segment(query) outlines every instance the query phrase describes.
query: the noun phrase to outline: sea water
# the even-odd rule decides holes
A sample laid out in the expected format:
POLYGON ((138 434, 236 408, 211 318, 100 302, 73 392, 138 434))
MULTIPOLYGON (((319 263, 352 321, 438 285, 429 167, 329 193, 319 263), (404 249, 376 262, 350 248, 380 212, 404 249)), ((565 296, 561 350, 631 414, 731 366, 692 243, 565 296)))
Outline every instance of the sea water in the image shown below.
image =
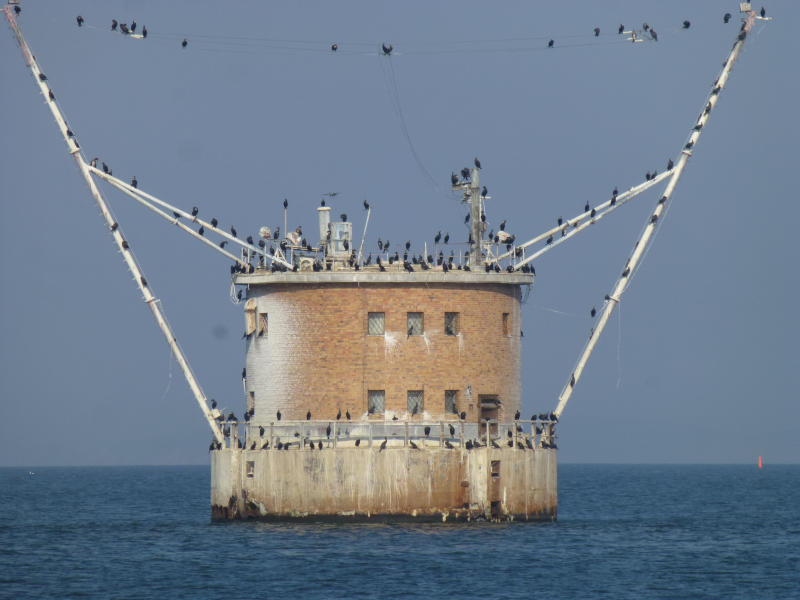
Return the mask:
POLYGON ((754 465, 560 465, 559 469, 559 519, 555 523, 453 524, 210 522, 208 466, 165 467, 0 468, 0 598, 296 598, 300 600, 328 598, 800 598, 800 466, 767 465, 761 471, 754 465))

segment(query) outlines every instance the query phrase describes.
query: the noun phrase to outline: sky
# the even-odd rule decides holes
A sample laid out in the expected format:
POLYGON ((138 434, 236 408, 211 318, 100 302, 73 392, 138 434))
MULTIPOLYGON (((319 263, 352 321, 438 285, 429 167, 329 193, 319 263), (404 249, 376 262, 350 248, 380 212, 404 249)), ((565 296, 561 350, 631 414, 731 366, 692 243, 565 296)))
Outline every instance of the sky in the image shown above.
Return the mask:
MULTIPOLYGON (((464 208, 449 190, 449 174, 481 158, 481 181, 491 192, 486 218, 494 229, 503 218, 520 241, 609 198, 612 188, 627 189, 677 156, 737 35, 738 2, 722 1, 422 2, 105 2, 23 2, 19 24, 88 160, 97 155, 123 180, 136 176, 141 190, 252 235, 263 225, 282 225, 284 197, 289 200, 289 223, 314 231, 318 202, 329 191, 334 214, 347 213, 360 235, 364 222, 363 199, 373 206, 365 247, 374 250, 378 236, 422 248, 440 230, 465 241, 464 208), (628 43, 615 33, 619 24, 640 29, 645 21, 658 31, 659 42, 628 43), (138 41, 110 31, 111 18, 148 27, 148 39, 138 41), (391 57, 380 56, 382 42, 394 46, 391 57)), ((797 75, 799 3, 786 0, 766 5, 773 22, 756 24, 674 194, 654 240, 580 380, 558 426, 561 462, 712 463, 797 463, 800 457, 799 269, 794 231, 800 211, 794 180, 800 134, 800 79, 797 75)), ((0 41, 0 465, 206 464, 210 431, 114 244, 6 24, 0 41)), ((537 278, 522 309, 522 413, 552 411, 593 324, 589 312, 611 290, 664 184, 535 261, 537 278)), ((243 308, 231 302, 229 262, 106 185, 100 184, 207 395, 242 412, 243 308)))

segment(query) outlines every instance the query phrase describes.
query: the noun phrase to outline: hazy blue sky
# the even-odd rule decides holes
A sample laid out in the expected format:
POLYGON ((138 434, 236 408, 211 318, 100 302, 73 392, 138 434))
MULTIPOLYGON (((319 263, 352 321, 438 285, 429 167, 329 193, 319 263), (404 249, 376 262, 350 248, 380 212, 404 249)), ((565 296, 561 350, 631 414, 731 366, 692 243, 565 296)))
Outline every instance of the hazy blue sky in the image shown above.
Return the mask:
MULTIPOLYGON (((143 190, 253 235, 261 225, 282 225, 282 200, 289 198, 291 227, 301 224, 311 232, 321 194, 335 191, 334 214, 346 211, 360 233, 365 197, 374 206, 366 247, 374 249, 377 236, 422 247, 440 228, 462 242, 464 209, 449 191, 449 174, 479 157, 491 196, 487 217, 494 228, 503 218, 521 240, 608 198, 612 187, 628 188, 677 155, 737 34, 738 1, 589 1, 576 2, 123 2, 24 2, 20 25, 88 159, 98 155, 124 180, 136 175, 143 190), (615 32, 619 23, 640 28, 646 21, 658 31, 659 43, 624 44, 615 32), (111 18, 148 26, 149 39, 137 41, 109 31, 111 18), (395 47, 391 59, 378 55, 382 41, 395 47)), ((564 413, 559 430, 561 461, 672 462, 797 462, 800 457, 800 367, 796 228, 800 214, 794 174, 800 155, 799 3, 784 0, 766 5, 773 22, 756 26, 680 182, 654 241, 564 413)), ((0 34, 0 407, 0 465, 204 463, 210 432, 109 235, 8 29, 0 34)), ((230 302, 229 262, 105 185, 101 185, 207 394, 241 413, 242 309, 230 302)), ((588 310, 610 290, 659 195, 660 187, 536 262, 537 280, 523 311, 523 412, 551 410, 592 325, 588 310)))

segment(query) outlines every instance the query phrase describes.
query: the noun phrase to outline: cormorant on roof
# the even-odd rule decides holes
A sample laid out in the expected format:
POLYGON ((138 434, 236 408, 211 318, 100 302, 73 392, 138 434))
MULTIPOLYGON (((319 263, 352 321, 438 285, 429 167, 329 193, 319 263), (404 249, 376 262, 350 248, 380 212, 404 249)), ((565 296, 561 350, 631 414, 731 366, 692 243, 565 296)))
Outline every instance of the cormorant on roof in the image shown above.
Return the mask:
POLYGON ((651 38, 655 41, 658 41, 658 37, 657 32, 653 29, 651 28, 649 33, 650 33, 651 38))
POLYGON ((338 45, 335 43, 334 42, 331 46, 331 50, 332 52, 336 52, 338 49, 338 45))
POLYGON ((364 198, 363 205, 365 210, 369 210, 370 206, 368 202, 364 198))
POLYGON ((146 26, 143 26, 142 31, 142 37, 145 38, 147 37, 147 30, 146 26))
POLYGON ((205 231, 203 226, 201 226, 198 231, 198 234, 202 236, 203 236, 205 231))
POLYGON ((124 34, 129 34, 130 32, 129 28, 128 28, 127 24, 122 23, 119 25, 120 31, 124 34))
POLYGON ((726 12, 723 17, 723 21, 724 23, 728 23, 730 20, 732 16, 731 13, 727 12, 726 12))
POLYGON ((332 430, 331 428, 331 424, 329 423, 326 428, 326 435, 329 439, 332 430))
POLYGON ((469 212, 465 217, 464 222, 465 224, 469 222, 471 216, 469 212))
POLYGON ((14 6, 14 10, 17 15, 19 15, 21 12, 21 8, 18 4, 14 6))
POLYGON ((548 48, 552 48, 554 44, 554 40, 552 39, 551 38, 548 42, 547 46, 548 48))
POLYGON ((117 27, 118 23, 116 19, 112 19, 111 30, 114 31, 118 28, 117 27))
POLYGON ((763 19, 765 17, 766 13, 765 8, 762 6, 760 10, 760 15, 763 19))
POLYGON ((590 210, 590 205, 588 202, 585 204, 584 211, 587 212, 590 210))
POLYGON ((216 218, 212 218, 210 222, 213 227, 217 227, 218 224, 218 220, 216 218))
POLYGON ((197 206, 194 206, 191 212, 192 216, 197 216, 197 215, 199 212, 199 210, 197 206))
POLYGON ((597 312, 595 307, 592 307, 591 312, 590 310, 590 315, 593 319, 595 317, 597 312))
POLYGON ((453 436, 455 435, 455 429, 452 424, 449 424, 449 427, 450 435, 453 436))
POLYGON ((393 49, 393 47, 391 44, 387 47, 385 43, 382 43, 382 50, 384 55, 390 55, 393 49))
POLYGON ((288 206, 288 199, 285 198, 283 202, 283 206, 285 210, 288 206))
POLYGON ((237 237, 237 232, 236 230, 232 225, 230 229, 232 235, 235 237, 237 237))
POLYGON ((306 415, 306 420, 311 420, 311 411, 309 410, 306 415))
POLYGON ((413 450, 419 450, 418 446, 415 444, 413 440, 409 440, 409 444, 413 450))
POLYGON ((50 101, 55 100, 55 96, 52 90, 48 89, 48 94, 50 101))
POLYGON ((253 238, 252 236, 248 236, 246 239, 247 242, 252 245, 254 242, 253 238))
POLYGON ((71 138, 74 137, 74 134, 68 127, 66 131, 67 136, 71 138))
POLYGON ((455 172, 451 172, 451 184, 454 186, 458 184, 458 177, 455 172))
POLYGON ((181 44, 181 45, 184 49, 188 44, 188 40, 185 38, 184 38, 181 44))
POLYGON ((118 228, 118 224, 119 223, 115 222, 110 226, 110 229, 112 232, 116 230, 118 228))
POLYGON ((481 168, 481 164, 478 158, 476 156, 474 159, 474 166, 478 169, 480 170, 481 168))
POLYGON ((84 21, 84 18, 80 15, 79 14, 76 18, 77 24, 80 28, 81 27, 84 21))
POLYGON ((346 410, 345 416, 348 421, 351 420, 351 416, 349 410, 350 409, 346 410))
POLYGON ((136 176, 134 175, 131 181, 131 186, 135 188, 139 187, 138 186, 138 182, 136 176))
POLYGON ((47 80, 47 76, 44 73, 40 72, 38 76, 40 80, 41 81, 45 81, 47 80))
POLYGON ((359 447, 361 442, 360 438, 357 438, 355 441, 355 447, 359 447))
POLYGON ((388 440, 386 437, 383 442, 380 445, 379 452, 383 451, 386 447, 388 442, 388 440))
POLYGON ((618 34, 622 34, 624 31, 624 25, 622 24, 620 24, 618 28, 618 34))
POLYGON ((671 170, 674 166, 673 160, 670 157, 668 160, 667 166, 667 170, 671 170))
POLYGON ((281 419, 281 412, 279 409, 276 413, 276 418, 279 422, 281 419))
POLYGON ((689 29, 691 25, 690 21, 686 20, 684 20, 682 24, 682 29, 689 29))
POLYGON ((463 410, 459 415, 461 420, 465 420, 466 418, 466 414, 463 410))
POLYGON ((444 244, 447 244, 449 240, 449 233, 446 233, 443 242, 444 240, 444 244))
POLYGON ((135 32, 137 24, 135 20, 136 19, 134 19, 131 24, 130 29, 131 32, 135 32))
MULTIPOLYGON (((485 187, 484 185, 481 192, 481 196, 484 198, 487 196, 488 192, 486 185, 485 187)), ((482 216, 482 220, 485 220, 485 216, 483 214, 482 216)))
POLYGON ((468 168, 464 167, 460 172, 463 180, 465 180, 465 181, 470 179, 470 172, 468 168))
POLYGON ((598 37, 600 33, 600 29, 599 27, 595 27, 594 29, 594 33, 595 37, 598 37))

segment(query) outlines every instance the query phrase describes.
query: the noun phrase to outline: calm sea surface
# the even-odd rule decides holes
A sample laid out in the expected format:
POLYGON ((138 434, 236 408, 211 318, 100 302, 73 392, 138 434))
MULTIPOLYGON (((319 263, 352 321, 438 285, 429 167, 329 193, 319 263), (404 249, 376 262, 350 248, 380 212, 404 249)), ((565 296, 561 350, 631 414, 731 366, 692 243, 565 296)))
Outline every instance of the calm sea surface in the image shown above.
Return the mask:
POLYGON ((559 522, 542 524, 318 524, 210 523, 208 467, 34 468, 0 468, 0 598, 296 598, 300 600, 332 598, 800 598, 800 466, 744 466, 562 465, 559 470, 559 522))

